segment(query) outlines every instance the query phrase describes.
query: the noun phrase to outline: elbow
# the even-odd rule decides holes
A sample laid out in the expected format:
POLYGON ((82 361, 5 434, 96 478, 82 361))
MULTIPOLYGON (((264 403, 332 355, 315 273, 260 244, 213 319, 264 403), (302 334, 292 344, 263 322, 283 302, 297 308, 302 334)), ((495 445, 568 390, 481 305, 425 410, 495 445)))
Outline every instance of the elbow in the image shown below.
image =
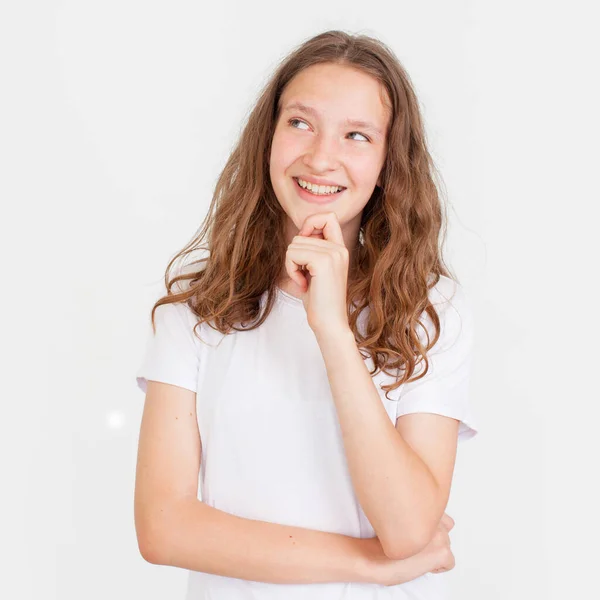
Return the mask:
POLYGON ((145 512, 141 509, 135 513, 135 525, 139 552, 145 561, 155 565, 174 566, 173 562, 174 544, 182 530, 181 519, 186 519, 186 503, 163 509, 158 509, 145 512), (161 516, 156 516, 158 511, 161 516))
POLYGON ((139 531, 137 532, 138 548, 142 557, 146 562, 157 565, 163 564, 163 553, 162 549, 163 547, 162 542, 155 539, 139 531))
POLYGON ((167 565, 169 546, 175 524, 170 516, 171 511, 161 507, 147 506, 140 502, 136 502, 134 511, 135 527, 138 549, 142 557, 146 562, 157 565, 167 565))
POLYGON ((165 564, 162 559, 162 556, 159 550, 156 546, 143 546, 139 545, 139 550, 142 557, 145 561, 151 564, 157 565, 161 565, 165 564))
POLYGON ((394 542, 382 543, 383 551, 388 558, 392 560, 405 560, 419 553, 428 545, 429 541, 425 538, 409 537, 403 539, 396 535, 393 541, 394 542))
POLYGON ((424 549, 425 545, 417 544, 406 544, 398 547, 390 548, 384 547, 384 551, 387 557, 391 560, 404 560, 416 555, 420 553, 424 549))
POLYGON ((146 562, 157 565, 165 565, 166 547, 166 532, 169 531, 165 524, 157 519, 150 516, 142 517, 136 513, 136 518, 135 527, 137 539, 138 549, 142 557, 146 562))

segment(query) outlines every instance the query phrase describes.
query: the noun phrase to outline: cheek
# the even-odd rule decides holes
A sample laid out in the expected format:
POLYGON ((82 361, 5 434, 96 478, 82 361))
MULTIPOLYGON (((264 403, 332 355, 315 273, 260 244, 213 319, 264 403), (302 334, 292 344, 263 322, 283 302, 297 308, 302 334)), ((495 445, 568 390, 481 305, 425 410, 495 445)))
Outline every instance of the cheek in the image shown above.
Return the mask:
POLYGON ((355 167, 354 172, 358 181, 364 182, 365 186, 369 187, 375 184, 382 168, 379 160, 373 157, 364 157, 364 160, 357 160, 354 164, 355 167))
POLYGON ((297 131, 289 130, 282 128, 276 130, 273 140, 273 145, 277 147, 280 152, 288 154, 300 153, 306 151, 308 139, 303 136, 299 135, 297 131))
POLYGON ((271 150, 270 163, 269 168, 272 185, 277 193, 282 193, 287 185, 286 180, 288 177, 288 173, 293 172, 294 165, 297 159, 297 155, 295 155, 293 145, 281 135, 276 134, 273 139, 271 150))
POLYGON ((270 167, 271 175, 278 175, 282 168, 284 163, 283 148, 281 143, 281 139, 276 135, 274 135, 272 143, 270 157, 270 167))

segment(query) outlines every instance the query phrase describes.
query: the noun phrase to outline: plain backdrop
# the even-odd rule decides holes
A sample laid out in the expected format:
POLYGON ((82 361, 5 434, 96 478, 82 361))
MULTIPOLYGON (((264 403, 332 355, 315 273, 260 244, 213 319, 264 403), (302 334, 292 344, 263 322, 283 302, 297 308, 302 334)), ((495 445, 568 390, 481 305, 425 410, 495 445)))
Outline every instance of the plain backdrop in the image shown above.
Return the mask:
POLYGON ((599 116, 597 21, 588 2, 532 2, 306 0, 302 3, 109 0, 31 1, 3 2, 0 11, 0 128, 2 409, 0 447, 3 492, 0 497, 0 597, 9 599, 183 599, 186 571, 146 563, 138 552, 133 517, 133 497, 137 444, 144 397, 134 383, 149 328, 149 309, 161 293, 166 262, 191 238, 204 217, 218 176, 263 83, 286 52, 309 37, 331 28, 377 36, 394 50, 411 77, 421 103, 431 150, 445 182, 449 211, 446 257, 473 301, 477 333, 471 398, 481 433, 460 447, 448 512, 457 522, 451 536, 457 567, 446 574, 453 599, 519 600, 591 597, 596 586, 599 494, 598 287, 598 154, 599 116))

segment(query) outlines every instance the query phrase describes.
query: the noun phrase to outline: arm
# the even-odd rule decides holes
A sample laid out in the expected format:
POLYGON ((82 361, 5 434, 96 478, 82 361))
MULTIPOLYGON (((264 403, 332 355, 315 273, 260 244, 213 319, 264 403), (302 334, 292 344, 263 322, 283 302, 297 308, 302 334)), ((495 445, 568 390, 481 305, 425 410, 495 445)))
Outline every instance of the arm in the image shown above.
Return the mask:
POLYGON ((395 561, 395 566, 385 555, 377 538, 356 538, 344 535, 242 518, 217 509, 196 499, 180 502, 178 509, 171 512, 172 518, 164 522, 162 540, 153 545, 155 552, 144 550, 144 558, 152 563, 247 580, 284 584, 301 584, 331 582, 359 582, 387 584, 390 576, 390 567, 394 565, 394 584, 414 579, 427 571, 423 557, 415 557, 402 561, 395 561))
MULTIPOLYGON (((148 562, 243 579, 279 583, 364 581, 374 583, 386 581, 382 570, 388 563, 377 538, 362 539, 338 534, 242 518, 211 507, 197 499, 201 444, 196 417, 196 394, 188 389, 149 380, 140 433, 135 489, 134 515, 139 551, 148 562)), ((406 582, 423 574, 400 566, 406 582)))
POLYGON ((323 355, 343 437, 350 473, 359 502, 382 543, 388 557, 398 559, 406 558, 419 552, 424 546, 429 532, 440 519, 445 507, 444 497, 427 465, 398 432, 386 413, 367 367, 356 345, 353 332, 349 329, 325 333, 316 336, 323 355))

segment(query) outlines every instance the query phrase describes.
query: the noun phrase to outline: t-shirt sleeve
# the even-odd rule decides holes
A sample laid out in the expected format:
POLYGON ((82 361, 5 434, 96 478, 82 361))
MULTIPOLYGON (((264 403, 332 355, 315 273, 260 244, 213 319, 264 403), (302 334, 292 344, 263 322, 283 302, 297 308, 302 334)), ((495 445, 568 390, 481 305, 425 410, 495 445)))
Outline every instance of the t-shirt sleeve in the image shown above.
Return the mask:
POLYGON ((182 303, 171 303, 158 306, 155 312, 155 335, 150 324, 144 355, 136 374, 137 385, 146 394, 147 381, 152 380, 175 385, 196 392, 198 379, 199 365, 200 340, 194 334, 193 329, 198 319, 187 305, 182 303))
MULTIPOLYGON (((471 303, 464 290, 456 281, 445 279, 451 282, 452 286, 441 286, 450 290, 448 295, 445 290, 441 293, 432 294, 431 300, 440 318, 440 337, 434 346, 428 351, 429 369, 425 376, 416 381, 412 381, 401 386, 396 418, 406 414, 426 412, 443 415, 459 420, 458 442, 465 441, 474 437, 479 431, 470 405, 469 392, 474 340, 474 324, 471 303)), ((428 314, 420 319, 426 324, 431 339, 434 333, 433 324, 428 314)), ((427 341, 424 329, 420 327, 419 336, 425 346, 427 341)), ((416 368, 414 374, 420 374, 425 368, 424 360, 416 368)))

